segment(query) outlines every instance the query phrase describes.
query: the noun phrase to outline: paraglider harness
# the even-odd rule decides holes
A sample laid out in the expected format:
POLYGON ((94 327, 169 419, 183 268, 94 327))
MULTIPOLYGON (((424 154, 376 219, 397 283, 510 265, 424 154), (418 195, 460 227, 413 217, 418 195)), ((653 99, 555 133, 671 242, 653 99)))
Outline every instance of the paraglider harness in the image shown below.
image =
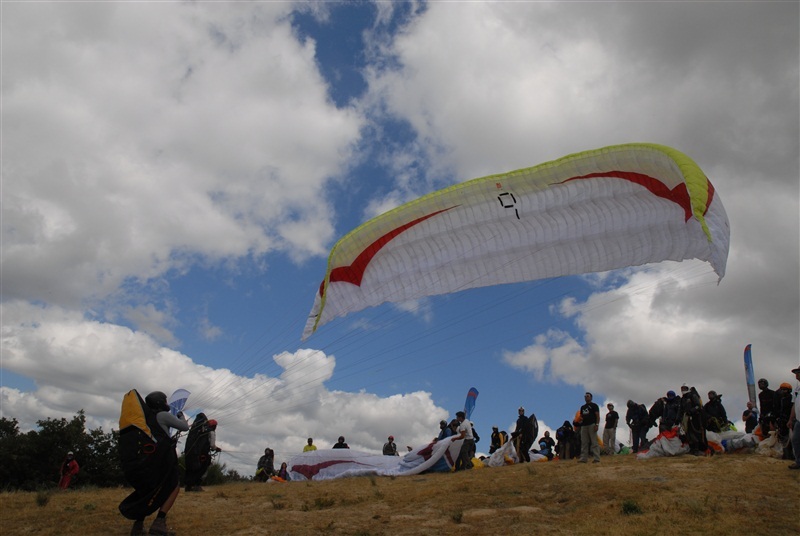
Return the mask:
POLYGON ((177 457, 175 453, 176 440, 170 437, 158 423, 155 412, 145 404, 138 392, 134 388, 124 396, 121 409, 120 422, 119 452, 121 466, 125 478, 136 490, 120 503, 119 510, 126 518, 135 519, 144 517, 152 513, 161 506, 177 484, 177 457))
MULTIPOLYGON (((705 430, 706 428, 706 417, 701 398, 695 387, 691 387, 688 393, 681 396, 681 410, 682 418, 681 427, 686 441, 690 447, 690 453, 704 453, 708 451, 708 447, 705 430)), ((713 454, 712 450, 709 454, 713 454)))
POLYGON ((216 452, 211 453, 211 447, 209 437, 211 430, 208 420, 204 413, 198 413, 189 431, 184 449, 185 465, 186 473, 185 480, 186 486, 199 486, 203 475, 212 463, 212 459, 216 452))
POLYGON ((254 479, 258 481, 265 481, 277 473, 274 468, 274 452, 271 448, 267 448, 264 455, 259 459, 254 479))

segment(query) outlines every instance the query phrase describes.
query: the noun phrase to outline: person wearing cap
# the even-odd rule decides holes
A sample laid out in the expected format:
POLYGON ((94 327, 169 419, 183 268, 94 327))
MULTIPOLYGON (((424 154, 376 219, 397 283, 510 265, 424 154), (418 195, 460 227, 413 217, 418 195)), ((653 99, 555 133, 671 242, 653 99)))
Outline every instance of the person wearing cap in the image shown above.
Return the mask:
POLYGON ((399 456, 396 445, 394 441, 394 437, 390 434, 387 441, 383 446, 383 455, 392 456, 399 456))
POLYGON ((790 414, 788 426, 791 431, 791 444, 793 448, 794 459, 794 463, 790 464, 788 469, 796 470, 800 470, 800 422, 797 421, 800 417, 800 366, 791 370, 795 376, 796 384, 793 390, 793 403, 790 414))
POLYGON ((580 411, 581 420, 580 424, 581 454, 578 462, 587 464, 590 451, 593 458, 593 463, 600 463, 600 451, 597 434, 600 418, 598 405, 592 401, 593 395, 587 391, 584 396, 585 403, 581 406, 580 411))
POLYGON ((706 430, 712 431, 716 433, 730 430, 730 425, 728 420, 726 411, 721 401, 722 395, 712 390, 708 392, 708 402, 704 405, 704 409, 706 416, 706 430))
POLYGON ((73 477, 79 473, 79 466, 74 457, 74 453, 70 450, 67 454, 60 468, 60 478, 58 486, 61 490, 66 490, 69 486, 73 477))
POLYGON ((343 436, 339 436, 337 443, 333 445, 332 449, 349 449, 349 445, 345 442, 345 437, 343 436))
POLYGON ((514 441, 518 459, 520 463, 526 462, 530 462, 530 456, 529 452, 534 440, 533 424, 529 417, 525 416, 525 407, 519 407, 515 430, 510 436, 514 441))
POLYGON ((209 420, 204 413, 198 413, 189 431, 184 449, 186 469, 185 474, 185 492, 197 492, 204 491, 201 485, 203 476, 211 464, 211 451, 220 452, 221 448, 216 446, 216 436, 217 420, 209 420))
POLYGON ((492 426, 491 443, 489 453, 491 454, 493 453, 503 446, 508 440, 508 435, 506 431, 500 431, 497 425, 492 426))
POLYGON ((472 423, 466 419, 466 415, 464 411, 458 411, 456 414, 456 419, 459 423, 456 435, 451 437, 451 441, 463 440, 459 454, 454 467, 455 471, 470 469, 473 467, 471 459, 471 454, 474 449, 474 438, 472 430, 472 423))
POLYGON ((608 412, 605 417, 605 424, 602 438, 604 447, 602 453, 608 455, 614 454, 616 450, 616 430, 619 419, 619 414, 614 409, 614 403, 608 403, 607 408, 608 412))

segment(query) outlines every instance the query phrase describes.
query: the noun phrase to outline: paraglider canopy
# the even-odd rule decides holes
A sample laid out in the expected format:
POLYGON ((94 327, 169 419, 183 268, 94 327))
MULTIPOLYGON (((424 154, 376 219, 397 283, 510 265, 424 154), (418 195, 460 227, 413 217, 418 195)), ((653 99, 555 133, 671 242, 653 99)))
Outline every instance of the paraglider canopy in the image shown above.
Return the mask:
POLYGON ((406 301, 473 288, 609 270, 667 260, 701 259, 710 263, 720 279, 724 276, 729 246, 729 223, 719 196, 700 168, 687 156, 672 148, 651 144, 627 144, 579 153, 534 167, 473 180, 434 192, 373 218, 339 240, 331 250, 326 271, 303 333, 303 340, 328 321, 381 303, 406 301))

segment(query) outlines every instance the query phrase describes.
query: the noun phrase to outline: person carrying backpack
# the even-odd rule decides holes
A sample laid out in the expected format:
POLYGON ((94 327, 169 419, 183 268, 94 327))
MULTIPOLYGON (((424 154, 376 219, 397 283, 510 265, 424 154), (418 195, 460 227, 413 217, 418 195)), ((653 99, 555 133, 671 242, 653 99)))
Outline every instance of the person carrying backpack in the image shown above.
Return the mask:
POLYGON ((492 454, 505 444, 508 440, 508 434, 504 431, 499 431, 498 426, 493 426, 492 429, 491 439, 491 443, 489 451, 489 454, 492 454))
POLYGON ((680 399, 674 391, 670 390, 667 394, 664 405, 659 428, 659 432, 667 431, 680 424, 679 418, 680 412, 680 399))
POLYGON ((257 461, 257 470, 255 474, 254 480, 262 482, 266 482, 269 478, 275 474, 274 463, 274 451, 270 448, 266 448, 263 456, 257 461))
POLYGON ((648 447, 647 432, 649 428, 649 416, 646 407, 642 404, 637 404, 632 400, 628 400, 627 405, 626 422, 631 429, 632 437, 632 452, 636 453, 639 452, 640 448, 644 450, 648 447))
POLYGON ((704 410, 706 417, 706 430, 712 431, 718 433, 729 430, 730 426, 725 408, 722 404, 721 399, 722 395, 712 390, 708 392, 709 401, 704 406, 704 410))
POLYGON ((184 449, 186 469, 185 476, 185 492, 196 492, 203 491, 201 485, 203 476, 211 464, 211 451, 220 452, 222 448, 216 447, 216 436, 217 420, 208 420, 204 413, 198 413, 189 432, 184 449))
POLYGON ((510 436, 514 440, 518 458, 521 463, 526 462, 530 462, 530 456, 529 452, 535 438, 532 421, 526 416, 524 407, 519 407, 515 430, 510 436))
POLYGON ((681 400, 681 416, 680 414, 681 427, 685 433, 690 450, 690 454, 697 456, 703 456, 708 449, 705 430, 705 416, 701 398, 694 387, 690 388, 684 384, 681 388, 682 393, 681 400))
POLYGON ((557 454, 560 460, 564 460, 571 459, 576 454, 572 449, 572 440, 575 433, 571 423, 567 420, 565 420, 562 426, 556 430, 556 441, 557 439, 556 450, 557 454))
POLYGON ((169 429, 174 428, 179 431, 188 431, 189 425, 182 413, 171 415, 165 392, 155 391, 148 394, 143 401, 136 390, 131 390, 124 396, 120 420, 120 436, 119 443, 121 467, 125 478, 135 490, 118 505, 123 516, 134 521, 130 534, 134 536, 150 535, 165 536, 169 533, 166 522, 166 517, 180 492, 176 446, 177 438, 169 437, 169 429), (158 509, 158 513, 147 534, 144 530, 144 519, 158 509))

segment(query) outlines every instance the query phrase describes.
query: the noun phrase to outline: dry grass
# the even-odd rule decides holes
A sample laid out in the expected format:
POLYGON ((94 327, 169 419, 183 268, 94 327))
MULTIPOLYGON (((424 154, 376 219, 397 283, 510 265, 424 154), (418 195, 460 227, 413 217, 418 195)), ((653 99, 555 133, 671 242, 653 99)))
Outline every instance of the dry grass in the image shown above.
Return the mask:
MULTIPOLYGON (((393 478, 365 477, 323 482, 263 483, 240 483, 206 488, 205 493, 181 494, 167 521, 179 535, 215 534, 220 535, 308 535, 315 534, 349 535, 486 534, 507 533, 530 534, 650 535, 661 534, 790 535, 800 534, 800 472, 788 471, 787 462, 754 455, 731 454, 709 458, 681 457, 639 461, 630 456, 604 457, 601 464, 578 464, 573 461, 529 464, 451 474, 435 474, 393 478)), ((116 504, 128 493, 124 488, 53 493, 44 505, 36 493, 0 493, 0 530, 5 536, 20 534, 55 535, 127 535, 131 524, 119 515, 116 504)))

